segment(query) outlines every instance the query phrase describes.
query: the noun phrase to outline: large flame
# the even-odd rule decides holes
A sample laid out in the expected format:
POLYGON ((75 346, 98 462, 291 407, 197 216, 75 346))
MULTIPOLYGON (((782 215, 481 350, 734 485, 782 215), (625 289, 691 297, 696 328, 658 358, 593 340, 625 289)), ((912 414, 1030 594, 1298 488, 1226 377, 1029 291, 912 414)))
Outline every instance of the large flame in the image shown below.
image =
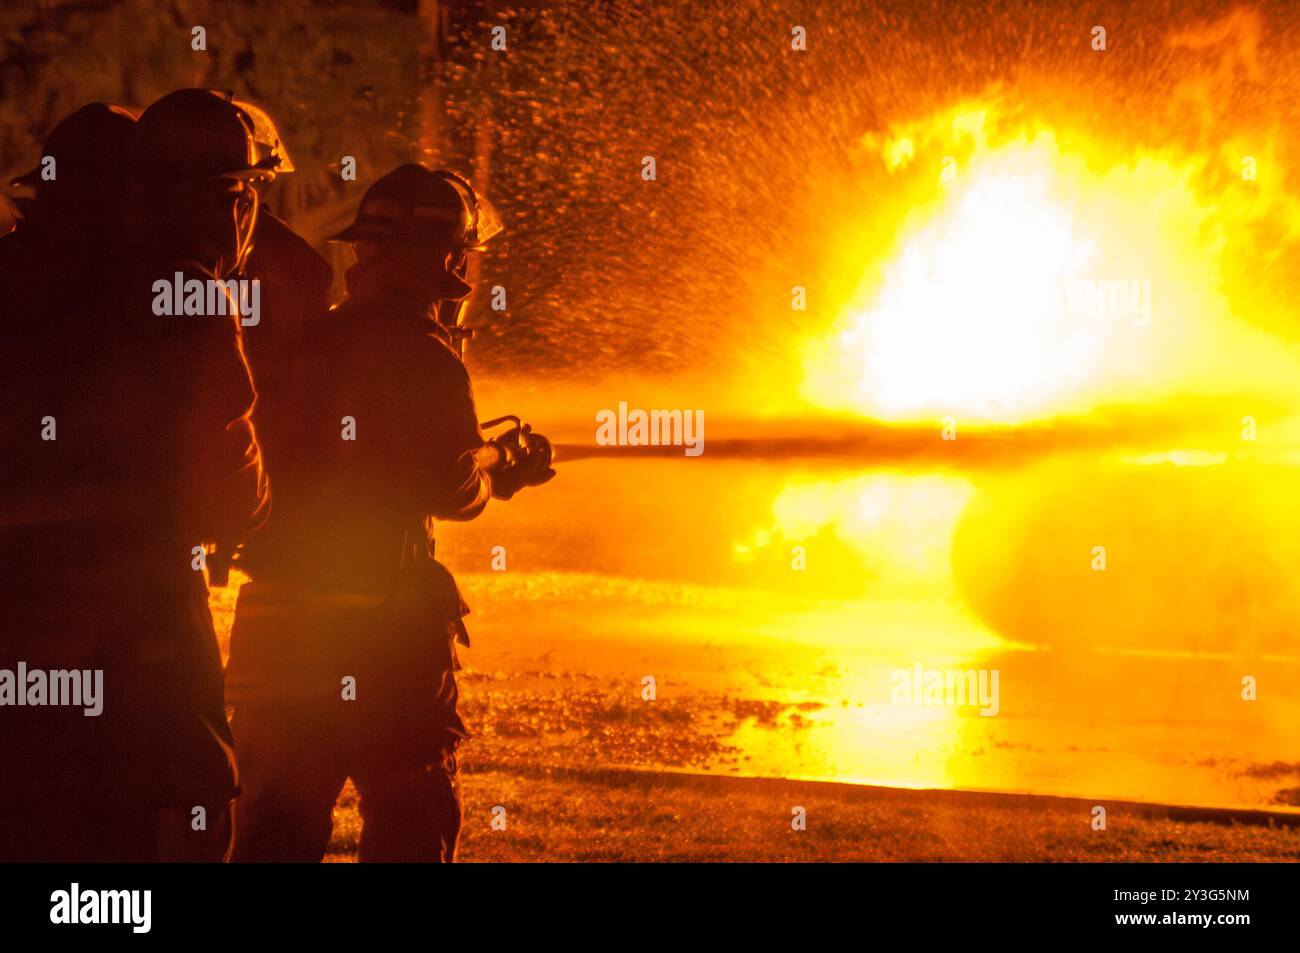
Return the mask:
POLYGON ((894 254, 881 268, 862 263, 866 276, 844 306, 836 333, 807 348, 805 395, 818 405, 893 420, 945 417, 1012 423, 1115 403, 1138 402, 1190 394, 1288 394, 1298 368, 1290 353, 1269 336, 1241 320, 1222 258, 1229 237, 1265 214, 1256 182, 1239 176, 1217 176, 1218 194, 1203 195, 1206 163, 1229 161, 1219 157, 1193 159, 1144 153, 1119 157, 1043 127, 994 136, 990 109, 962 107, 870 145, 894 175, 920 175, 921 155, 931 159, 937 185, 899 230, 894 254))

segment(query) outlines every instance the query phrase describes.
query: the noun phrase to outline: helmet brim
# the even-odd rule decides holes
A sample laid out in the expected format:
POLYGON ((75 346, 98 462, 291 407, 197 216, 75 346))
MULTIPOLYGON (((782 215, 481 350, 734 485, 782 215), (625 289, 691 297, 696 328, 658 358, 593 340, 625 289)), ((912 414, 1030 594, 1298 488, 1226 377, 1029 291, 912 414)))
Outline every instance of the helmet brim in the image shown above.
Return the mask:
MULTIPOLYGON (((403 237, 418 238, 418 234, 408 235, 400 230, 395 230, 387 223, 356 221, 339 232, 326 238, 325 242, 350 244, 362 241, 382 242, 403 237)), ((470 244, 459 241, 448 241, 446 247, 467 251, 482 251, 487 246, 481 241, 470 244)))
POLYGON ((23 174, 14 178, 9 181, 9 187, 14 188, 37 188, 41 180, 41 168, 38 166, 23 174))
POLYGON ((218 177, 237 179, 250 182, 255 181, 268 182, 274 180, 280 170, 280 157, 272 155, 244 168, 221 173, 218 177))
POLYGON ((247 182, 259 182, 264 183, 273 181, 276 177, 276 172, 267 169, 249 168, 217 174, 216 178, 223 179, 229 179, 247 182))
POLYGON ((332 236, 328 236, 325 240, 331 243, 353 243, 364 240, 377 240, 383 237, 384 233, 374 226, 370 226, 365 223, 358 222, 350 225, 332 236))

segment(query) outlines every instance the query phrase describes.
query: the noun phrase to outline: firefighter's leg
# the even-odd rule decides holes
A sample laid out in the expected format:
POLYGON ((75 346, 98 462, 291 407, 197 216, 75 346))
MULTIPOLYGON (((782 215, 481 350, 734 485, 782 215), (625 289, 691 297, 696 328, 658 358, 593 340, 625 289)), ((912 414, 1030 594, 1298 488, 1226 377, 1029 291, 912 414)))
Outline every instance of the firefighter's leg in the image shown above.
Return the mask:
POLYGON ((454 750, 444 750, 439 758, 425 764, 381 763, 376 759, 354 773, 353 779, 360 795, 360 811, 363 822, 359 858, 360 862, 453 862, 456 858, 462 815, 460 786, 454 750))
POLYGON ((362 683, 372 685, 369 694, 353 710, 348 745, 349 771, 360 796, 359 808, 363 823, 358 860, 365 862, 454 862, 461 828, 461 798, 456 751, 467 733, 458 713, 458 688, 454 674, 457 664, 450 633, 418 616, 404 624, 381 615, 358 622, 385 636, 368 644, 384 647, 367 655, 362 683))
POLYGON ((148 813, 154 847, 153 861, 177 863, 218 863, 229 859, 232 843, 232 812, 230 802, 214 802, 205 804, 157 810, 148 813))
POLYGON ((338 752, 338 738, 326 713, 304 704, 251 702, 238 704, 232 723, 241 790, 235 809, 233 862, 319 862, 327 850, 332 830, 332 810, 346 776, 338 752))
POLYGON ((0 863, 80 863, 149 862, 156 859, 147 813, 134 807, 95 800, 91 791, 77 801, 65 800, 57 794, 25 798, 24 803, 0 802, 0 863))

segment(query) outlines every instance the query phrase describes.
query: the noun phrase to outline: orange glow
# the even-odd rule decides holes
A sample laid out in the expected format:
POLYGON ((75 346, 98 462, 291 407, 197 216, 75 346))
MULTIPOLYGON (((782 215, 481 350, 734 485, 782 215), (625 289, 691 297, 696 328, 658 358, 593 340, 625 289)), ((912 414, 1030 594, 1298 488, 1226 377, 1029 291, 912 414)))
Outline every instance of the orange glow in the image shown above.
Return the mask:
POLYGON ((1067 133, 1001 121, 992 107, 965 106, 904 128, 888 139, 864 141, 902 186, 927 195, 901 227, 882 263, 853 259, 853 248, 843 249, 844 269, 864 276, 847 298, 833 333, 805 342, 805 396, 816 405, 891 420, 954 419, 1013 423, 1105 405, 1191 393, 1289 395, 1300 367, 1290 353, 1240 319, 1250 288, 1233 286, 1222 261, 1226 239, 1267 215, 1290 211, 1289 201, 1276 185, 1206 174, 1206 165, 1230 160, 1143 152, 1121 155, 1067 133), (1219 190, 1207 195, 1203 183, 1212 178, 1219 190))

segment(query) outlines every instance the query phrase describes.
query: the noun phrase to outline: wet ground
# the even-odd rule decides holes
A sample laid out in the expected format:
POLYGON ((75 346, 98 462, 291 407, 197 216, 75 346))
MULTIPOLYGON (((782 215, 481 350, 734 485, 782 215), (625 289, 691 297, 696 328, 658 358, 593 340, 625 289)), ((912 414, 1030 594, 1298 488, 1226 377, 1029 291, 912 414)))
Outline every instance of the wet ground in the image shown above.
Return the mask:
MULTIPOLYGON (((1004 507, 989 475, 837 471, 706 460, 576 461, 561 467, 561 478, 467 524, 443 528, 439 554, 456 572, 470 606, 473 647, 464 653, 462 701, 476 739, 464 752, 468 764, 635 765, 714 773, 1134 799, 1169 803, 1278 808, 1300 803, 1295 733, 1297 659, 1286 651, 1285 608, 1255 604, 1254 615, 1275 625, 1268 636, 1226 630, 1219 652, 1177 648, 1179 635, 1140 620, 1133 635, 1120 620, 1133 616, 1122 590, 1088 597, 1116 615, 1108 628, 1050 565, 1055 553, 1029 554, 1040 569, 996 567, 997 553, 1030 547, 1010 530, 973 583, 954 552, 954 536, 983 532, 973 510, 1004 507), (976 707, 896 704, 894 675, 922 667, 999 672, 998 713, 985 718, 976 707), (1012 620, 1000 634, 982 616, 1000 618, 997 578, 1008 575, 1022 597, 1056 586, 1050 606, 1037 605, 1030 638, 1012 620), (1243 673, 1259 684, 1256 700, 1242 700, 1243 673), (805 568, 792 568, 793 547, 805 548, 805 568)), ((1218 611, 1249 620, 1211 581, 1181 592, 1153 570, 1137 574, 1147 601, 1191 603, 1166 617, 1218 611)), ((1180 549, 1161 539, 1161 551, 1176 559, 1180 549)), ((1256 591, 1269 591, 1256 561, 1256 591)), ((1069 535, 1060 525, 1046 539, 1069 535)))

